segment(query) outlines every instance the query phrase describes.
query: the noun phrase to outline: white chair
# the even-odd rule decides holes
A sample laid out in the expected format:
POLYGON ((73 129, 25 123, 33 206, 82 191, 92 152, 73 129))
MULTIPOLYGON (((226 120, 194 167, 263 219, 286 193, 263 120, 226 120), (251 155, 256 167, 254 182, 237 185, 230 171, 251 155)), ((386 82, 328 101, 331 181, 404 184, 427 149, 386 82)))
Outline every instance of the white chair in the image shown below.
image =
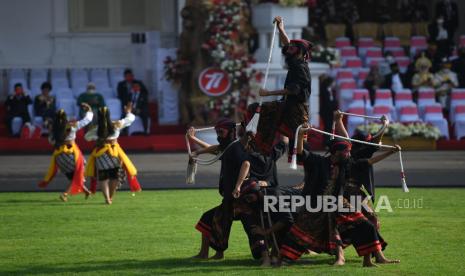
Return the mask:
POLYGON ((48 69, 44 68, 34 68, 36 69, 31 69, 30 74, 30 78, 31 80, 36 79, 45 80, 43 81, 47 80, 48 74, 48 69))
POLYGON ((411 122, 416 122, 421 121, 420 116, 419 118, 418 110, 416 106, 405 106, 400 109, 400 112, 399 121, 402 122, 406 123, 411 122))
POLYGON ((54 91, 54 95, 55 95, 57 100, 60 99, 73 99, 74 97, 72 90, 69 88, 62 87, 55 90, 54 91))
POLYGON ((87 86, 88 82, 84 79, 76 79, 72 80, 72 88, 75 99, 76 98, 82 93, 86 91, 87 86))
POLYGON ((87 70, 86 70, 82 68, 74 68, 70 70, 71 83, 72 82, 76 79, 82 80, 86 80, 86 82, 89 82, 89 78, 87 70))
POLYGON ((400 114, 400 108, 404 107, 405 106, 409 106, 416 105, 413 101, 412 97, 412 93, 409 89, 405 89, 400 91, 395 94, 395 107, 397 114, 398 118, 400 114))
POLYGON ((392 108, 391 106, 383 105, 374 105, 373 108, 372 115, 378 117, 386 116, 389 120, 390 122, 395 121, 396 118, 392 116, 393 112, 392 113, 392 108))
MULTIPOLYGON (((347 130, 350 138, 351 137, 352 137, 356 129, 359 125, 363 125, 365 123, 365 119, 361 117, 352 116, 348 116, 347 123, 347 130)), ((351 113, 361 115, 366 115, 365 109, 362 107, 352 107, 354 108, 349 108, 348 112, 351 113)))
POLYGON ((335 40, 335 47, 338 48, 348 47, 351 46, 351 43, 349 38, 347 37, 337 37, 335 40))
POLYGON ((108 79, 108 73, 107 69, 101 68, 94 68, 90 70, 90 77, 91 81, 95 81, 97 79, 108 79))
POLYGON ((423 115, 425 106, 434 105, 436 102, 434 89, 422 88, 424 89, 420 89, 418 93, 418 99, 417 104, 418 102, 418 108, 421 115, 423 115))
POLYGON ((465 105, 465 93, 456 93, 458 92, 451 94, 450 111, 450 116, 449 118, 452 123, 454 122, 455 118, 455 109, 458 105, 459 106, 465 105))
POLYGON ((112 88, 116 89, 119 82, 124 80, 124 68, 111 68, 109 71, 110 83, 112 88))
POLYGON ((119 99, 112 98, 112 99, 105 100, 106 102, 106 104, 110 112, 110 116, 111 120, 118 120, 120 119, 122 114, 122 110, 121 103, 119 99))
POLYGON ((108 81, 108 79, 97 79, 92 82, 95 84, 97 91, 102 91, 102 90, 110 88, 108 81))
POLYGON ((389 89, 377 89, 375 92, 375 105, 384 105, 389 106, 393 108, 394 107, 391 90, 389 89))
POLYGON ((356 85, 355 80, 351 79, 341 79, 343 80, 338 80, 337 86, 338 86, 337 92, 338 94, 338 98, 340 105, 341 110, 345 111, 352 100, 353 95, 352 94, 354 89, 356 89, 356 85))
POLYGON ((368 68, 361 68, 358 70, 357 79, 357 87, 362 88, 364 84, 364 82, 369 73, 370 69, 368 68))
POLYGON ((105 89, 99 90, 98 92, 103 96, 105 100, 115 98, 115 94, 113 89, 111 88, 107 88, 105 89))
POLYGON ((366 53, 367 52, 369 48, 371 48, 375 46, 373 38, 369 37, 360 37, 358 41, 358 48, 359 56, 364 57, 365 57, 366 53))
MULTIPOLYGON (((36 79, 31 79, 30 82, 30 89, 32 90, 39 89, 39 91, 41 86, 46 80, 47 79, 42 79, 34 78, 36 79)), ((52 88, 53 90, 53 87, 52 88)))
POLYGON ((50 76, 52 80, 55 79, 67 79, 67 70, 64 68, 53 68, 55 69, 51 69, 50 76))
POLYGON ((68 79, 64 78, 55 78, 53 79, 52 80, 52 85, 54 90, 56 90, 60 88, 67 88, 71 87, 69 85, 68 79))
POLYGON ((435 126, 440 130, 442 136, 447 138, 445 139, 449 139, 449 132, 448 123, 446 119, 444 117, 442 112, 442 108, 440 104, 436 103, 435 105, 427 106, 426 105, 425 110, 424 116, 423 118, 426 123, 429 123, 435 126))
POLYGON ((454 119, 455 123, 454 124, 454 128, 456 139, 459 140, 464 137, 465 137, 465 105, 460 105, 455 107, 455 113, 454 111, 455 116, 454 119))
POLYGON ((76 118, 76 114, 78 109, 76 105, 76 101, 73 99, 60 99, 58 100, 57 101, 57 109, 63 109, 67 115, 68 119, 74 119, 76 118))

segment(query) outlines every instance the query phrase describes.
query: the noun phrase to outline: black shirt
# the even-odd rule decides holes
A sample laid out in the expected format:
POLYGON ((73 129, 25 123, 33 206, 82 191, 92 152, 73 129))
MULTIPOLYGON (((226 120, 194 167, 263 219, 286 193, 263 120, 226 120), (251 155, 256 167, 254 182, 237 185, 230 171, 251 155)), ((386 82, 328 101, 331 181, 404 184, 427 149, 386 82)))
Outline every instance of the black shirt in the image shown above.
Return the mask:
POLYGON ((28 114, 28 107, 32 102, 31 98, 27 95, 10 95, 5 102, 6 109, 9 116, 21 116, 25 114, 28 114))
POLYGON ((248 154, 248 159, 250 163, 250 177, 259 180, 263 181, 267 181, 270 187, 275 187, 279 186, 277 174, 277 170, 276 161, 287 152, 287 144, 281 141, 273 147, 271 154, 268 156, 266 156, 257 152, 253 152, 248 154))
POLYGON ((235 142, 226 149, 221 158, 221 165, 219 185, 219 192, 225 200, 232 200, 233 198, 232 193, 235 187, 240 171, 243 162, 247 160, 247 155, 244 147, 240 141, 235 142))
POLYGON ((303 60, 294 58, 286 54, 287 49, 288 45, 283 48, 283 55, 285 55, 286 62, 288 67, 288 72, 285 81, 284 88, 287 89, 288 93, 286 98, 286 102, 291 103, 308 103, 309 98, 311 93, 311 79, 310 70, 307 62, 303 60))

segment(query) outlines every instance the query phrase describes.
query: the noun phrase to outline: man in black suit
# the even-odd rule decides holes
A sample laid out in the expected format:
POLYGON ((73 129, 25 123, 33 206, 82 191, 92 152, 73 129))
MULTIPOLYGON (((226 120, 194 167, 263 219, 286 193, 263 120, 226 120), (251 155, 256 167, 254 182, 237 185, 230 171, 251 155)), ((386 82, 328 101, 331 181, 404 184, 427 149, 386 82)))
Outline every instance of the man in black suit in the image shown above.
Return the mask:
POLYGON ((16 83, 14 86, 14 94, 8 96, 5 102, 6 112, 6 123, 11 135, 15 135, 12 129, 12 124, 13 118, 18 117, 22 119, 23 124, 30 123, 31 119, 28 109, 28 105, 32 104, 32 100, 24 91, 21 83, 16 83))
POLYGON ((390 64, 391 73, 387 74, 385 78, 384 88, 386 89, 390 89, 392 94, 393 99, 395 99, 395 94, 400 91, 406 87, 405 77, 402 73, 401 75, 398 64, 394 62, 390 64))
POLYGON ((134 75, 131 69, 126 69, 124 72, 124 78, 126 79, 118 83, 117 90, 119 100, 120 99, 122 106, 123 109, 130 101, 132 101, 130 94, 134 83, 138 83, 140 87, 141 92, 148 95, 148 92, 143 82, 134 78, 134 75))
POLYGON ((458 6, 456 2, 451 0, 442 0, 436 4, 436 17, 442 16, 444 20, 444 26, 446 26, 451 41, 453 41, 455 32, 457 29, 459 25, 458 6))
POLYGON ((147 91, 142 90, 142 85, 138 82, 133 82, 131 90, 129 96, 130 101, 132 104, 132 113, 135 115, 140 117, 142 121, 144 129, 144 134, 148 134, 149 107, 148 102, 148 95, 147 91))
MULTIPOLYGON (((140 114, 133 113, 141 118, 143 122, 145 133, 147 133, 149 113, 148 110, 148 91, 142 81, 135 79, 133 73, 131 69, 126 69, 124 72, 124 80, 118 83, 117 90, 119 100, 120 99, 122 106, 122 110, 124 110, 124 106, 126 106, 129 102, 133 102, 133 95, 132 91, 135 83, 136 83, 140 93, 140 98, 139 96, 136 98, 142 102, 138 103, 140 107, 140 114)), ((137 111, 137 109, 133 106, 133 111, 137 111)))

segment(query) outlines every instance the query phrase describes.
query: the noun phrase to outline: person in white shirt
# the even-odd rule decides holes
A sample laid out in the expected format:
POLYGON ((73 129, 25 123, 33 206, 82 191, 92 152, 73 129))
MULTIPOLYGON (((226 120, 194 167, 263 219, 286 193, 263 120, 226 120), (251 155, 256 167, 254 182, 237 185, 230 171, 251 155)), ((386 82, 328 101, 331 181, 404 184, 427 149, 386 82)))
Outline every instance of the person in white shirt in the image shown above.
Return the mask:
POLYGON ((87 104, 83 103, 82 107, 86 112, 84 118, 76 122, 69 122, 63 109, 60 109, 55 116, 53 123, 50 127, 49 134, 49 141, 55 148, 49 168, 47 173, 43 180, 39 183, 39 187, 45 188, 54 177, 58 168, 71 182, 66 189, 60 196, 60 199, 66 203, 68 200, 68 194, 73 195, 84 192, 87 199, 90 194, 90 192, 84 184, 85 180, 84 176, 85 164, 85 159, 79 148, 75 142, 76 132, 90 123, 93 118, 92 108, 87 104))
POLYGON ((123 172, 126 174, 130 188, 132 192, 140 191, 141 189, 136 177, 137 171, 133 164, 124 152, 117 142, 119 136, 122 129, 126 128, 134 122, 135 116, 132 112, 132 104, 125 105, 126 117, 117 121, 111 121, 110 117, 110 113, 107 107, 100 108, 98 112, 98 122, 97 127, 90 131, 85 136, 86 140, 96 140, 96 146, 92 152, 86 167, 86 176, 93 177, 93 181, 91 189, 95 193, 96 187, 95 178, 98 177, 99 184, 107 204, 112 204, 112 200, 117 188, 120 184, 120 177, 123 172))
POLYGON ((448 110, 450 106, 450 97, 452 89, 458 87, 458 78, 456 73, 451 70, 452 65, 448 58, 443 58, 441 65, 441 70, 435 74, 435 78, 438 84, 436 91, 436 96, 438 101, 445 110, 448 110))

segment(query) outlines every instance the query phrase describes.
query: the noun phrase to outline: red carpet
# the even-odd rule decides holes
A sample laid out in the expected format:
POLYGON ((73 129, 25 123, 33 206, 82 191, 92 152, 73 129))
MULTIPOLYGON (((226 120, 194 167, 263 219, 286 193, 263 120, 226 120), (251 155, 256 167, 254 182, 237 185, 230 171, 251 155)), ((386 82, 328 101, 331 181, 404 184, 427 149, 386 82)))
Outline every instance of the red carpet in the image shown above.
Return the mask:
MULTIPOLYGON (((142 136, 120 137, 118 140, 121 146, 127 151, 162 152, 185 151, 186 149, 184 135, 172 134, 174 135, 160 135, 142 136)), ((17 138, 10 138, 0 137, 0 153, 50 153, 53 149, 46 138, 24 140, 17 138)), ((94 143, 85 141, 81 136, 76 141, 82 151, 89 152, 93 149, 94 143)))

